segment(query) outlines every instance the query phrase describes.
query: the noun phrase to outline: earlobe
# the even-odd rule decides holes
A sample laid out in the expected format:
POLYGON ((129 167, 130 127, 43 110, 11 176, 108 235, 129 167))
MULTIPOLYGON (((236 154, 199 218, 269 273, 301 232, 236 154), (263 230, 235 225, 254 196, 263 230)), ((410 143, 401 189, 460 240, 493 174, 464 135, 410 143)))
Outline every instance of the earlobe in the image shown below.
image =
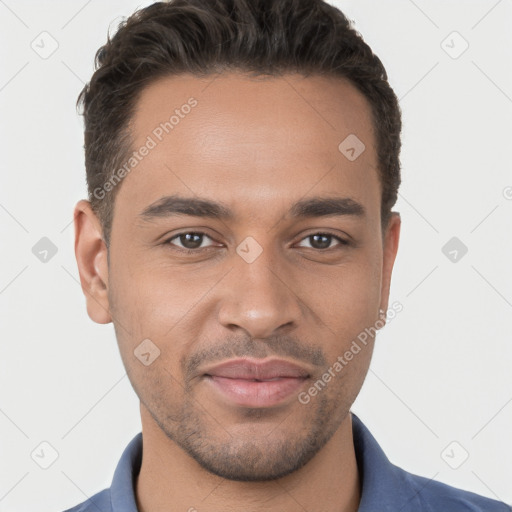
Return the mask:
POLYGON ((92 209, 89 201, 81 200, 76 204, 74 211, 75 243, 75 252, 82 289, 86 298, 87 312, 90 318, 96 323, 105 324, 112 321, 110 313, 108 297, 108 272, 107 249, 102 237, 102 229, 98 218, 92 209))

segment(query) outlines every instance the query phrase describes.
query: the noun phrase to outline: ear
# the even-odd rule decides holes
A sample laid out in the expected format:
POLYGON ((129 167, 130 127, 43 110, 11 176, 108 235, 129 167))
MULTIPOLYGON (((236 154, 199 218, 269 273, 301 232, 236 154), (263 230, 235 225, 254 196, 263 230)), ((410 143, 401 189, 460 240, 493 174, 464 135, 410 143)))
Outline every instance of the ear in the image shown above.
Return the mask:
POLYGON ((390 218, 383 237, 383 262, 381 288, 381 300, 380 309, 384 311, 384 313, 380 318, 385 322, 385 313, 388 308, 389 295, 392 272, 398 248, 399 242, 401 223, 400 213, 396 212, 391 212, 390 218))
POLYGON ((76 205, 74 211, 75 243, 75 252, 82 289, 86 298, 87 312, 90 318, 95 322, 105 324, 112 321, 108 299, 108 271, 107 248, 102 236, 102 228, 98 218, 92 209, 90 202, 85 200, 80 200, 76 205))

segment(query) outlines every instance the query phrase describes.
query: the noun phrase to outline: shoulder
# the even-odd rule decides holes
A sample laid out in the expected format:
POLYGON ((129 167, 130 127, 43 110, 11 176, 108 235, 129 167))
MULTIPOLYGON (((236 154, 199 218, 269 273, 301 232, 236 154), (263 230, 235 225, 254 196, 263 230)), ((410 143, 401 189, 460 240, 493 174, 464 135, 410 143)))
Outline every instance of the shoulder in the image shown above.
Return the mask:
POLYGON ((351 411, 355 452, 362 481, 361 511, 368 512, 395 512, 399 510, 403 512, 512 512, 512 507, 504 502, 482 496, 475 493, 454 487, 436 480, 411 473, 391 462, 368 429, 355 414, 351 411))
POLYGON ((67 509, 62 512, 112 512, 110 493, 110 489, 104 489, 85 501, 71 508, 67 509))
POLYGON ((453 512, 512 512, 512 507, 500 501, 485 497, 475 493, 454 487, 438 481, 410 473, 404 470, 399 468, 402 473, 403 477, 414 491, 415 495, 422 506, 421 510, 428 512, 448 511, 453 512))

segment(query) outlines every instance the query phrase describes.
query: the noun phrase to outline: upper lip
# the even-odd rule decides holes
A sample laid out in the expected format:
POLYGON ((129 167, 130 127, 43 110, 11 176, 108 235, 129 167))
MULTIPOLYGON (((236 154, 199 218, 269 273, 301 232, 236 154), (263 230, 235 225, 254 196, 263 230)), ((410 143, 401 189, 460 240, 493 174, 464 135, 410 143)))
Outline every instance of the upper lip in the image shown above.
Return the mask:
POLYGON ((267 380, 277 378, 305 378, 309 377, 308 371, 302 367, 298 365, 282 359, 275 359, 263 361, 252 359, 242 358, 240 359, 234 359, 218 364, 207 369, 204 373, 205 375, 235 379, 258 380, 267 380))

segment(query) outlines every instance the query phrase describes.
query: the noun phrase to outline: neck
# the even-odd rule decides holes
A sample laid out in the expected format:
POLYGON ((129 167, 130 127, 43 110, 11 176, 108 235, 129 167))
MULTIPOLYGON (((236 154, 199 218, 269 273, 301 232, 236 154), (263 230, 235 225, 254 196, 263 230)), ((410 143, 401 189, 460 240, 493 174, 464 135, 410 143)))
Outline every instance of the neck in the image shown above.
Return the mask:
POLYGON ((172 509, 193 512, 247 511, 262 512, 295 512, 299 510, 316 510, 320 508, 326 512, 356 512, 360 501, 360 483, 353 442, 351 416, 349 412, 333 436, 320 452, 302 468, 283 478, 266 482, 239 482, 224 479, 208 472, 163 433, 141 403, 143 442, 143 454, 141 468, 135 484, 136 499, 139 512, 154 512, 172 509))

